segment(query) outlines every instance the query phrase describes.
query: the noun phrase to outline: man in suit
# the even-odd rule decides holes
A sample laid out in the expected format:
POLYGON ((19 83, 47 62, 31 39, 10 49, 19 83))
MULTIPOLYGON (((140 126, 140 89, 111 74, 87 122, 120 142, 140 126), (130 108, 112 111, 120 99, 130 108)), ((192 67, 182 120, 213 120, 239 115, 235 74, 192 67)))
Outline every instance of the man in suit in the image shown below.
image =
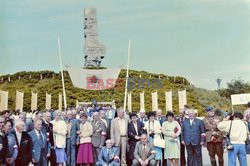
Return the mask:
POLYGON ((139 121, 143 122, 144 124, 147 120, 148 122, 147 116, 145 110, 140 110, 139 115, 139 121))
POLYGON ((161 127, 163 123, 166 119, 166 117, 164 116, 162 116, 162 110, 158 109, 156 112, 156 120, 158 120, 158 122, 159 120, 161 127))
POLYGON ((103 121, 101 121, 99 117, 99 113, 98 112, 94 112, 93 115, 93 119, 91 123, 93 128, 93 132, 92 137, 91 139, 94 151, 94 153, 95 161, 97 161, 98 154, 99 154, 101 149, 105 142, 106 138, 106 127, 103 121))
POLYGON ((149 143, 148 140, 147 134, 142 134, 141 137, 141 141, 137 142, 136 145, 135 149, 134 154, 133 166, 137 166, 139 165, 144 166, 148 165, 150 166, 154 166, 156 165, 156 161, 154 160, 155 154, 153 144, 149 143))
POLYGON ((77 131, 81 130, 80 129, 80 125, 78 120, 72 117, 72 110, 68 110, 66 115, 67 117, 66 121, 67 127, 67 135, 66 146, 67 162, 67 166, 71 166, 76 164, 76 149, 77 131))
POLYGON ((48 143, 50 144, 51 148, 51 152, 49 157, 48 158, 48 163, 49 161, 51 166, 56 166, 56 159, 54 143, 53 132, 53 125, 54 124, 50 123, 51 119, 51 113, 48 111, 46 111, 43 116, 42 129, 43 133, 47 135, 48 143))
POLYGON ((2 116, 0 116, 0 165, 5 165, 6 160, 7 156, 8 146, 7 147, 8 143, 8 142, 6 134, 5 135, 3 128, 4 130, 5 118, 2 116))
POLYGON ((189 109, 188 111, 188 115, 189 119, 185 119, 183 123, 181 139, 182 144, 186 146, 188 158, 187 160, 188 162, 188 166, 202 166, 202 157, 201 146, 204 145, 205 139, 205 130, 203 121, 196 118, 195 117, 195 113, 193 109, 189 109))
POLYGON ((126 155, 127 139, 128 139, 127 135, 128 121, 129 120, 124 117, 125 115, 125 111, 121 108, 120 107, 117 111, 117 115, 119 116, 112 120, 111 125, 110 136, 111 134, 111 139, 114 143, 114 147, 115 145, 119 150, 120 148, 121 156, 121 165, 126 165, 126 155))
POLYGON ((140 141, 140 137, 142 133, 143 135, 144 129, 143 130, 144 126, 144 123, 138 120, 137 114, 135 113, 131 113, 130 116, 131 121, 128 125, 128 129, 129 145, 130 149, 129 147, 129 152, 128 156, 131 162, 134 158, 134 152, 135 146, 138 141, 140 141))
POLYGON ((15 130, 14 130, 11 132, 15 137, 18 147, 18 152, 17 159, 15 161, 15 165, 20 166, 27 166, 31 162, 32 156, 32 144, 31 139, 28 133, 24 132, 24 127, 25 125, 23 121, 21 120, 17 120, 15 124, 15 130))
POLYGON ((98 161, 96 162, 96 166, 117 166, 121 165, 119 163, 119 150, 115 147, 113 147, 113 143, 110 139, 106 141, 106 146, 102 147, 101 151, 98 156, 98 161))
POLYGON ((10 133, 11 129, 12 129, 11 122, 7 121, 6 120, 4 127, 4 132, 7 137, 8 143, 7 142, 8 147, 8 151, 6 160, 6 164, 11 165, 9 166, 14 166, 15 164, 14 160, 15 161, 16 160, 18 152, 17 143, 14 135, 10 133))
POLYGON ((47 166, 47 157, 51 156, 50 155, 50 145, 48 141, 47 140, 47 135, 42 132, 42 122, 39 118, 38 120, 35 120, 34 125, 34 129, 30 132, 29 133, 30 136, 32 141, 32 161, 35 166, 47 166))
MULTIPOLYGON (((180 164, 181 166, 185 166, 186 165, 185 150, 185 145, 181 144, 180 145, 180 164)), ((181 125, 179 126, 183 127, 183 123, 185 119, 185 111, 184 109, 180 109, 179 113, 179 117, 176 118, 176 121, 181 125)), ((180 137, 180 142, 181 140, 181 135, 180 137)))

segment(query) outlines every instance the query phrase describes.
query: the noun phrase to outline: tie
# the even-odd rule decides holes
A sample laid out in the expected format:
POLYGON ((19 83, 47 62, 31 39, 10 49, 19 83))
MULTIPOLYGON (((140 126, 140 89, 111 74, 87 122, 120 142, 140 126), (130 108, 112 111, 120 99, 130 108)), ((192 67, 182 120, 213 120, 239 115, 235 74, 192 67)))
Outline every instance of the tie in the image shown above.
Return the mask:
POLYGON ((41 132, 42 131, 38 131, 39 135, 39 142, 43 147, 44 148, 43 138, 41 132))
POLYGON ((146 145, 143 145, 143 148, 142 159, 144 162, 147 158, 146 153, 146 145))
POLYGON ((110 151, 112 150, 108 149, 108 159, 109 161, 111 157, 110 154, 111 156, 110 151))

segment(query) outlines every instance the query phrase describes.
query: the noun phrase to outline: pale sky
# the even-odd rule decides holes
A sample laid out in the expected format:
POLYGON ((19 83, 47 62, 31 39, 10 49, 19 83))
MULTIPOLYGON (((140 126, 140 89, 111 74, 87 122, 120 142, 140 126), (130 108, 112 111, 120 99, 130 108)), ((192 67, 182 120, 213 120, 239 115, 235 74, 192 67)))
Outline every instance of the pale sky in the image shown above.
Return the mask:
POLYGON ((227 82, 237 77, 250 82, 250 0, 136 0, 17 0, 0 0, 0 75, 7 74, 11 74, 20 71, 31 71, 48 70, 59 71, 59 64, 57 40, 58 35, 61 39, 61 43, 63 59, 63 63, 69 65, 81 68, 84 64, 84 57, 83 48, 84 44, 83 33, 83 10, 87 7, 93 7, 97 9, 97 14, 100 42, 105 45, 107 50, 101 65, 107 67, 126 66, 127 60, 127 54, 128 40, 131 39, 131 68, 137 70, 185 77, 196 86, 208 89, 216 89, 216 84, 215 79, 219 77, 223 79, 222 84, 224 88, 227 82))

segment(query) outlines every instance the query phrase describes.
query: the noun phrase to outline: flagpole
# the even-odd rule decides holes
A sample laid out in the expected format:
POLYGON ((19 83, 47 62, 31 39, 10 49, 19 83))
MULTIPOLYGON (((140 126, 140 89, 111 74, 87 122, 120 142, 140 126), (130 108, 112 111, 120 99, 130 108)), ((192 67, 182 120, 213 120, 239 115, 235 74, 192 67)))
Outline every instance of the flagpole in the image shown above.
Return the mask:
POLYGON ((64 82, 63 68, 62 63, 61 48, 60 43, 60 39, 58 36, 58 46, 59 52, 60 66, 62 80, 63 92, 64 104, 64 108, 66 112, 67 105, 66 98, 66 94, 64 82))
POLYGON ((125 89, 124 104, 124 108, 123 106, 124 112, 126 110, 127 96, 127 88, 129 73, 129 65, 130 51, 130 41, 129 39, 128 48, 128 58, 127 65, 126 80, 125 89))

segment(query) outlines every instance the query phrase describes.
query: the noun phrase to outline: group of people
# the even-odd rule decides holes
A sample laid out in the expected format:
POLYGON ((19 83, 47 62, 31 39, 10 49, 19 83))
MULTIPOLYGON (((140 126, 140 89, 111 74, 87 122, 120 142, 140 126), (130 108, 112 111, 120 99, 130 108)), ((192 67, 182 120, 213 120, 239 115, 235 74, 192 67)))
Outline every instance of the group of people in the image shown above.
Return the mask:
POLYGON ((56 165, 61 166, 65 164, 68 166, 81 165, 114 166, 123 165, 144 166, 148 165, 153 166, 170 164, 172 166, 202 166, 202 146, 206 146, 209 154, 212 166, 224 166, 223 154, 225 146, 224 142, 227 132, 231 145, 235 148, 228 150, 228 166, 235 166, 237 157, 241 166, 247 166, 247 154, 245 148, 245 142, 249 134, 249 129, 250 109, 246 110, 244 116, 239 112, 224 117, 219 110, 209 107, 206 108, 207 116, 203 119, 197 118, 193 109, 181 109, 176 117, 172 111, 168 111, 164 117, 161 110, 146 113, 142 110, 138 114, 133 112, 129 114, 121 108, 115 110, 110 107, 107 109, 96 109, 93 106, 92 109, 79 109, 71 108, 64 112, 57 110, 52 112, 47 110, 43 112, 37 111, 32 118, 26 116, 26 113, 22 112, 15 117, 7 110, 3 112, 0 117, 0 165, 22 166, 26 166, 32 163, 37 166, 56 165), (216 154, 218 158, 216 162, 216 154))

